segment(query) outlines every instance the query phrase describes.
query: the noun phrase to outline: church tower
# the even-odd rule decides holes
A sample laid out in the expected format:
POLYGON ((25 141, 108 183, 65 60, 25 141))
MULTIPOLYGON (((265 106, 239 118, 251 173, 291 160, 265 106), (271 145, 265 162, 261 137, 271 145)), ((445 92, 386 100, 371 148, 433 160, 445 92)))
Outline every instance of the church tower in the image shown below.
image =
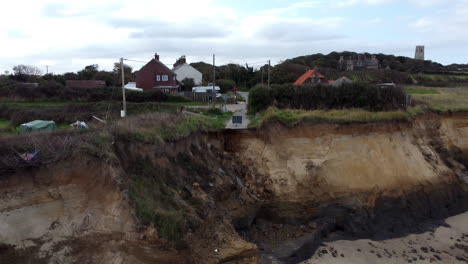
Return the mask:
POLYGON ((424 60, 425 58, 424 50, 424 46, 416 46, 415 57, 416 60, 424 60))

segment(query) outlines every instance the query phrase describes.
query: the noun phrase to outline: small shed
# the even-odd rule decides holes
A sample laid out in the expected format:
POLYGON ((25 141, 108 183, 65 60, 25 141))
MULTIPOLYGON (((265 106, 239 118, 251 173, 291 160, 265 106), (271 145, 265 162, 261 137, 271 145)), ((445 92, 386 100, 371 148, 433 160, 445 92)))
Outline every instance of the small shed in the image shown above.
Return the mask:
POLYGON ((57 127, 56 123, 53 121, 36 120, 31 122, 20 125, 20 134, 24 133, 40 131, 54 131, 58 128, 57 127))

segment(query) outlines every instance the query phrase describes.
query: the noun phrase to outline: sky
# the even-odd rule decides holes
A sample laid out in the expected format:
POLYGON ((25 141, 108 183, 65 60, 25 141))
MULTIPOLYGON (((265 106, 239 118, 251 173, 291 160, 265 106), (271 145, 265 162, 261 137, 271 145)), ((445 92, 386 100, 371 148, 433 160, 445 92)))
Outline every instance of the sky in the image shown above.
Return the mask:
MULTIPOLYGON (((58 73, 82 70, 86 65, 98 64, 101 70, 110 70, 120 57, 141 61, 149 61, 157 51, 162 62, 171 66, 179 56, 186 55, 188 63, 202 61, 212 63, 212 55, 216 54, 216 64, 236 63, 260 66, 270 59, 274 65, 288 58, 317 53, 327 54, 333 51, 347 51, 380 53, 414 57, 415 45, 425 45, 426 59, 446 64, 457 63, 468 63, 468 0, 254 0, 183 0, 171 1, 149 0, 70 0, 64 1, 50 0, 9 0, 1 2, 0 29, 0 73, 11 71, 14 65, 20 64, 35 65, 45 72, 48 65, 49 72, 58 73)), ((136 71, 144 65, 139 62, 128 62, 136 71)))

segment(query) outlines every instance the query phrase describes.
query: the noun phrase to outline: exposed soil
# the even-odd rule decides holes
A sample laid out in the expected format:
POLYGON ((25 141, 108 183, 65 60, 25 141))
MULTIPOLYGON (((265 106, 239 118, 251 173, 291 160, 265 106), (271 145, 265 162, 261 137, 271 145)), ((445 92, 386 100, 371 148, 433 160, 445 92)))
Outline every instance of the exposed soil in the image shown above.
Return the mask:
MULTIPOLYGON (((258 130, 221 132, 193 135, 188 138, 163 145, 151 145, 132 142, 114 142, 112 146, 116 159, 105 161, 81 152, 64 161, 39 168, 18 171, 0 178, 0 263, 262 263, 317 263, 322 258, 330 263, 331 259, 345 259, 351 253, 333 248, 334 242, 378 240, 379 249, 374 250, 376 259, 386 258, 385 241, 435 231, 445 227, 444 218, 468 211, 468 115, 441 116, 428 115, 411 122, 360 124, 304 124, 291 128, 276 124, 258 130)), ((455 238, 453 261, 463 262, 466 240, 464 235, 455 238)), ((419 252, 411 255, 410 261, 423 249, 412 247, 419 252)))

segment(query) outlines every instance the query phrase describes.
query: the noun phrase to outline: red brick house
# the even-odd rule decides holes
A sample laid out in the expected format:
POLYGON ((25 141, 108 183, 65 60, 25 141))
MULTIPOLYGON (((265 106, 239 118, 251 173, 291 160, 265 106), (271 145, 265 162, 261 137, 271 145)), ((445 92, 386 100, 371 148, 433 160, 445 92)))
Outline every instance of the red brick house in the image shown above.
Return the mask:
POLYGON ((169 68, 159 60, 159 56, 156 52, 155 58, 150 61, 137 72, 136 77, 136 87, 140 88, 146 91, 151 90, 157 89, 169 93, 175 93, 179 91, 179 86, 176 79, 177 74, 169 68))

